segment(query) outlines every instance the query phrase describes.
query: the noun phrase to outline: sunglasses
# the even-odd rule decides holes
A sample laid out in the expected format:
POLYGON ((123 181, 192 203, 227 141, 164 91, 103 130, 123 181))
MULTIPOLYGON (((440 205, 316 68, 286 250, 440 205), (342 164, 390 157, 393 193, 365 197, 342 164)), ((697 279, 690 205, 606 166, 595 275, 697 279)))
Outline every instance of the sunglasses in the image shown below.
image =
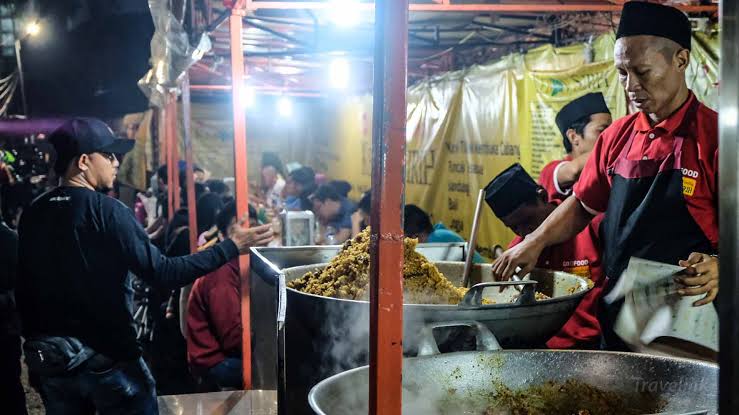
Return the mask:
POLYGON ((112 163, 116 161, 117 159, 116 155, 113 153, 103 152, 98 153, 100 154, 110 161, 112 163))

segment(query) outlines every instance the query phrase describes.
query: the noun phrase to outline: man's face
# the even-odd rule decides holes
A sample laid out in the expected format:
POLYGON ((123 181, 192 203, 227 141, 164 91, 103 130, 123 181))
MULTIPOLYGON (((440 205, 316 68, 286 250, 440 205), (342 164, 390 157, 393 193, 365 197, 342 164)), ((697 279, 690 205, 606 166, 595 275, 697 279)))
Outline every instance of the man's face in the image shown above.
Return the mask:
POLYGON ((612 116, 608 113, 599 113, 590 115, 590 122, 585 126, 582 137, 578 134, 576 140, 572 141, 573 147, 573 152, 577 155, 586 154, 591 152, 599 136, 612 122, 612 116))
POLYGON ((340 207, 339 202, 328 199, 324 201, 313 199, 313 211, 316 216, 320 222, 325 224, 335 218, 339 211, 340 207))
POLYGON ((262 186, 265 188, 272 188, 277 181, 277 173, 276 169, 272 166, 266 166, 261 169, 262 186))
POLYGON ((111 153, 93 153, 88 155, 83 155, 84 159, 79 160, 86 165, 85 178, 92 187, 96 189, 112 189, 118 172, 119 163, 115 155, 111 153))
POLYGON ((287 178, 285 186, 283 190, 284 196, 289 196, 298 197, 302 191, 302 187, 294 180, 290 177, 287 178))
POLYGON ((643 35, 620 38, 616 42, 614 50, 614 61, 619 74, 619 79, 635 108, 648 114, 656 114, 664 118, 670 115, 664 113, 671 105, 675 97, 684 83, 684 74, 689 56, 689 52, 678 47, 674 50, 679 52, 669 53, 676 45, 670 41, 659 37, 643 35))
POLYGON ((501 220, 506 226, 519 236, 524 237, 531 233, 539 227, 552 211, 553 206, 541 200, 537 200, 536 204, 526 204, 522 205, 501 220))
POLYGON ((194 182, 196 183, 200 183, 204 184, 207 180, 207 176, 205 172, 201 170, 197 170, 193 172, 194 178, 194 182))

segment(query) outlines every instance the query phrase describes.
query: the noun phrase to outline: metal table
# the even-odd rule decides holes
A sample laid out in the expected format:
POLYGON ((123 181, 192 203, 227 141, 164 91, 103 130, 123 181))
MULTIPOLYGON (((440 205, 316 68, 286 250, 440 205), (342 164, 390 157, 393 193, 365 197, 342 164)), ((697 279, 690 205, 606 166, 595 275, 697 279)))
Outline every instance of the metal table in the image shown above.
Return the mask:
POLYGON ((277 415, 277 392, 273 390, 258 390, 244 391, 237 391, 196 394, 158 396, 159 415, 277 415))

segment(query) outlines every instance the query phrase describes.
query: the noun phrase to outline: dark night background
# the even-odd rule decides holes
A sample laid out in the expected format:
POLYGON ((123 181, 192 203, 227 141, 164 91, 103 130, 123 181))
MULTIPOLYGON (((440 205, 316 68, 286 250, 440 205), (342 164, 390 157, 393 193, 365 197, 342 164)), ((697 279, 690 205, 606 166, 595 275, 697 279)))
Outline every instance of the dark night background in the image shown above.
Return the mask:
POLYGON ((7 1, 3 3, 15 3, 19 15, 37 14, 43 23, 41 35, 23 41, 21 54, 23 61, 27 96, 30 115, 36 116, 75 115, 92 115, 103 118, 110 118, 147 109, 148 101, 135 84, 149 69, 150 42, 154 29, 146 0, 38 0, 34 1, 7 1))

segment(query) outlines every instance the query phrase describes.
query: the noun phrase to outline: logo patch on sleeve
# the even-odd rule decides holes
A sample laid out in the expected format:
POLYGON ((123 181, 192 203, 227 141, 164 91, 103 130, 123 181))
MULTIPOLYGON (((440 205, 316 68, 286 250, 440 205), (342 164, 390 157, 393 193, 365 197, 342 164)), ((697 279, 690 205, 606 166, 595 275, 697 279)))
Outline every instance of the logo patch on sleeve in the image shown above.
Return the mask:
POLYGON ((683 176, 682 181, 683 179, 683 194, 686 196, 693 196, 697 182, 695 179, 688 177, 683 176))

